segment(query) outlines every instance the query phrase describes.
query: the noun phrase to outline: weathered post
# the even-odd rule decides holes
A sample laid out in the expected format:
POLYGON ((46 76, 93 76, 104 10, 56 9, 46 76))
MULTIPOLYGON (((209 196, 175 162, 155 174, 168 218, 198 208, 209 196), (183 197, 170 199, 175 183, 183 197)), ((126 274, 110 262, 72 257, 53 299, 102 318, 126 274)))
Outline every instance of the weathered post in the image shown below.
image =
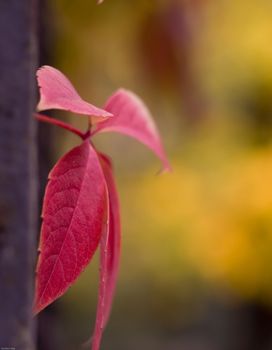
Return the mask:
POLYGON ((35 123, 32 116, 35 102, 35 88, 34 73, 37 65, 36 46, 36 26, 37 0, 0 0, 0 349, 34 350, 34 328, 31 310, 33 289, 34 265, 36 238, 37 203, 36 198, 36 154, 35 123))

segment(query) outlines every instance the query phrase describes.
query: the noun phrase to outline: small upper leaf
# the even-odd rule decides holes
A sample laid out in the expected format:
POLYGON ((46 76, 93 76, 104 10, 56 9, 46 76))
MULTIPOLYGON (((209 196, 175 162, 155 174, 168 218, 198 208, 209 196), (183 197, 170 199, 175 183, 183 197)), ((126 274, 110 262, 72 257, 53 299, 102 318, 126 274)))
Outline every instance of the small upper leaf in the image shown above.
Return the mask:
POLYGON ((92 343, 92 350, 99 350, 102 334, 108 320, 111 309, 113 297, 115 290, 120 258, 120 242, 121 238, 120 215, 119 200, 112 172, 112 168, 110 160, 104 155, 100 153, 100 159, 107 185, 108 199, 108 216, 105 229, 102 236, 100 244, 100 272, 99 295, 95 328, 92 343))
POLYGON ((44 199, 42 215, 43 219, 39 249, 40 253, 37 266, 36 287, 34 311, 36 314, 63 294, 72 284, 89 262, 95 251, 101 238, 106 201, 104 177, 98 157, 87 139, 79 146, 74 148, 57 163, 49 175, 49 180, 44 199))
POLYGON ((112 114, 102 109, 98 108, 82 99, 66 76, 58 70, 49 66, 42 66, 37 72, 37 78, 40 89, 40 100, 36 110, 41 111, 51 109, 57 109, 69 111, 79 114, 91 116, 94 123, 99 122, 107 118, 112 116, 112 114))
POLYGON ((151 149, 162 161, 164 170, 170 170, 171 168, 165 153, 160 137, 159 133, 150 113, 141 99, 133 93, 124 89, 120 89, 108 99, 104 108, 109 112, 113 114, 115 118, 111 118, 97 125, 97 128, 94 133, 109 131, 116 131, 127 135, 137 139, 151 149))

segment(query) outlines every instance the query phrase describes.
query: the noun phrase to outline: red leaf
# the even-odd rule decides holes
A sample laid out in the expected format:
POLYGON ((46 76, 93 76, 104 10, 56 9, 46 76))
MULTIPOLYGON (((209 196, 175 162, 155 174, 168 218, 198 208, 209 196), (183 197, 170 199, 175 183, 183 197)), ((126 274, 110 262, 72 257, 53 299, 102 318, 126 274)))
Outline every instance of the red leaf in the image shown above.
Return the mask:
POLYGON ((97 125, 97 128, 94 132, 94 134, 98 132, 115 131, 122 133, 137 139, 151 149, 162 161, 164 170, 170 170, 171 168, 166 156, 160 137, 158 130, 150 113, 140 98, 130 91, 124 89, 120 89, 109 98, 104 108, 109 112, 113 114, 115 118, 111 118, 97 125))
POLYGON ((85 115, 92 116, 92 122, 95 123, 104 120, 108 117, 112 117, 112 114, 102 109, 98 108, 93 105, 88 103, 81 98, 71 83, 63 73, 56 69, 52 67, 48 66, 42 66, 37 72, 37 76, 38 84, 40 88, 40 99, 39 103, 37 107, 38 111, 41 111, 51 109, 59 109, 69 111, 80 114, 85 115))
POLYGON ((57 163, 49 175, 49 180, 44 199, 42 215, 43 219, 40 242, 40 254, 37 265, 36 292, 34 310, 36 314, 66 292, 89 262, 97 247, 101 237, 105 207, 105 180, 98 157, 87 139, 79 146, 74 148, 57 163))
POLYGON ((103 233, 100 245, 100 272, 99 295, 95 328, 92 344, 92 350, 99 350, 103 330, 108 320, 111 309, 116 283, 119 265, 120 253, 120 241, 121 237, 120 218, 119 200, 112 172, 112 168, 110 160, 104 155, 100 153, 100 158, 108 189, 108 218, 104 233, 103 233))

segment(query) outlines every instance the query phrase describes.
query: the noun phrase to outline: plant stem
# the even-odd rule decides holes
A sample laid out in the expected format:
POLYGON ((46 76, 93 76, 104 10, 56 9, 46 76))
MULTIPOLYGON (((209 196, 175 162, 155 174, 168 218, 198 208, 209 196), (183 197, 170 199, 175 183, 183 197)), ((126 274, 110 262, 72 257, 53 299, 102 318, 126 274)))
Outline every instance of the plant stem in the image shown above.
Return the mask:
POLYGON ((52 124, 58 126, 71 132, 78 136, 82 139, 84 140, 90 136, 90 132, 89 130, 85 133, 67 123, 61 121, 54 118, 50 117, 40 114, 35 114, 35 118, 40 121, 52 124))
POLYGON ((85 140, 91 136, 91 132, 89 128, 84 135, 83 133, 83 135, 82 139, 85 140))

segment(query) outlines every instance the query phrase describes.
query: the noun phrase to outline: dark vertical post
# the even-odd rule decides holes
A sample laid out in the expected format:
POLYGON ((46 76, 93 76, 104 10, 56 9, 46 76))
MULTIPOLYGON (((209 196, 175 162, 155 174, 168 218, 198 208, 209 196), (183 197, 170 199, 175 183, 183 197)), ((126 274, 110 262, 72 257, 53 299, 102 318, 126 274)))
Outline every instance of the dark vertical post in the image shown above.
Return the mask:
POLYGON ((36 12, 37 0, 0 0, 0 348, 7 348, 19 350, 34 350, 34 329, 31 311, 33 290, 34 260, 36 253, 36 221, 37 215, 36 204, 36 180, 35 123, 32 116, 35 102, 35 85, 34 76, 36 65, 36 12))

